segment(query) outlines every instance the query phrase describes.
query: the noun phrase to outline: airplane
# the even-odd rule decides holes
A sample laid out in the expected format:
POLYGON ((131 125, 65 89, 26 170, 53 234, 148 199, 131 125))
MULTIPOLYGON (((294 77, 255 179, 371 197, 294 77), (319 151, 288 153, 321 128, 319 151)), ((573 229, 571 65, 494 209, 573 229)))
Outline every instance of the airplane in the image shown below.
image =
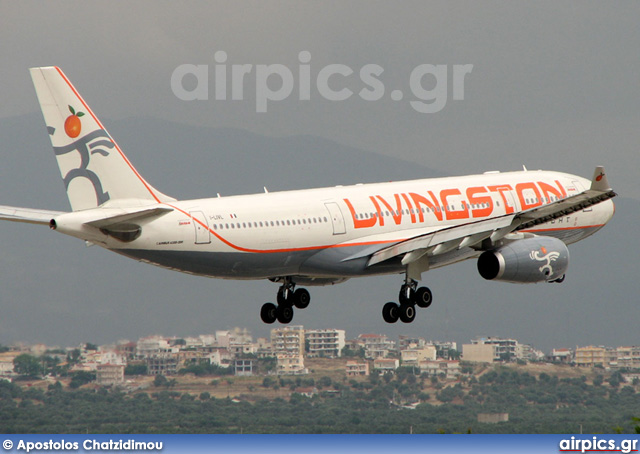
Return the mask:
POLYGON ((384 303, 381 314, 387 323, 415 321, 416 307, 430 307, 433 297, 430 288, 417 286, 425 271, 473 258, 483 279, 516 283, 563 282, 569 263, 568 245, 596 233, 614 216, 613 192, 603 166, 597 166, 592 179, 554 171, 489 172, 476 175, 287 191, 179 201, 160 192, 141 176, 59 67, 41 67, 29 69, 71 207, 70 212, 0 206, 0 219, 45 225, 56 231, 99 246, 135 260, 191 274, 224 279, 249 280, 267 279, 279 284, 275 302, 264 303, 259 313, 263 322, 289 324, 293 318, 295 309, 305 309, 310 303, 310 292, 301 286, 332 285, 355 277, 392 274, 404 275, 397 302, 384 303))

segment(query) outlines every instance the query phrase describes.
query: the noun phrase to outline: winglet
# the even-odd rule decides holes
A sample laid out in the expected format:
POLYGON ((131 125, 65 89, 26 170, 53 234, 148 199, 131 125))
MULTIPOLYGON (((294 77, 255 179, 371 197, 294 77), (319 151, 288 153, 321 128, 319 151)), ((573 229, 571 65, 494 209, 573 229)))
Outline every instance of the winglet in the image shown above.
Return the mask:
POLYGON ((597 166, 594 172, 590 189, 601 192, 606 192, 611 191, 611 187, 609 184, 604 167, 605 166, 597 166))

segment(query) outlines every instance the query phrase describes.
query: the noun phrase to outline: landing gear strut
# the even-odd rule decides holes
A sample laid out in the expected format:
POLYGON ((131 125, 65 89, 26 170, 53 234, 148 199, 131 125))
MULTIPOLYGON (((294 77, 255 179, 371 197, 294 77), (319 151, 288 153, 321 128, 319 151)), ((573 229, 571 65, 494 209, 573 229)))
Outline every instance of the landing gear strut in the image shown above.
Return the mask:
POLYGON ((411 323, 415 319, 416 313, 416 306, 424 308, 429 307, 432 302, 432 293, 430 289, 426 287, 417 288, 417 282, 407 277, 399 293, 399 304, 393 302, 389 302, 384 305, 382 311, 382 315, 385 322, 390 323, 396 323, 399 319, 404 323, 411 323))
POLYGON ((277 305, 270 302, 263 305, 260 312, 261 319, 264 323, 273 324, 276 320, 283 324, 287 324, 292 321, 294 313, 293 307, 304 309, 309 305, 310 299, 310 294, 306 289, 302 288, 295 290, 295 284, 290 277, 285 277, 282 284, 278 290, 276 299, 277 305))

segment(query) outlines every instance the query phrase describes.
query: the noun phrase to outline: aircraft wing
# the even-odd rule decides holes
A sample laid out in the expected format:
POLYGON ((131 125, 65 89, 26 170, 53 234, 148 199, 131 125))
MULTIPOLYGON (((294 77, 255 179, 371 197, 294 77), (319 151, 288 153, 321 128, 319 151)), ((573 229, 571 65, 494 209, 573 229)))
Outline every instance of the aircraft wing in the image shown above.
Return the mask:
POLYGON ((445 228, 435 228, 431 227, 414 233, 412 237, 374 251, 368 250, 358 256, 349 257, 345 260, 357 258, 369 255, 368 267, 392 258, 402 256, 402 264, 415 268, 417 275, 428 268, 428 257, 445 253, 455 249, 460 249, 464 247, 479 247, 484 240, 496 241, 515 231, 526 229, 592 206, 616 196, 615 192, 610 187, 603 167, 597 167, 595 171, 590 189, 579 194, 539 207, 522 212, 445 228))
POLYGON ((19 222, 43 225, 48 225, 51 219, 64 213, 64 212, 48 210, 34 209, 9 206, 0 206, 0 220, 5 220, 15 222, 19 222))

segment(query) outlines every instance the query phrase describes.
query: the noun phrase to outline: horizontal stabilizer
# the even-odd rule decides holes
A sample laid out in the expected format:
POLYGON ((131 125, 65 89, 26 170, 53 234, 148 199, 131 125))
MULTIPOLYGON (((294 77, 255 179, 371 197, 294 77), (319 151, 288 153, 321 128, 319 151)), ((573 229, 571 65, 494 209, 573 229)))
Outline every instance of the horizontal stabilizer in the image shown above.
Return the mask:
POLYGON ((138 221, 145 218, 149 218, 165 214, 174 210, 166 207, 155 207, 146 209, 131 211, 131 209, 101 209, 95 211, 108 211, 103 216, 95 220, 84 222, 87 224, 99 228, 108 228, 116 226, 123 223, 129 223, 133 221, 138 221))
POLYGON ((7 206, 0 206, 0 220, 5 220, 9 221, 45 225, 49 225, 51 219, 64 213, 64 212, 48 210, 35 209, 7 206))

